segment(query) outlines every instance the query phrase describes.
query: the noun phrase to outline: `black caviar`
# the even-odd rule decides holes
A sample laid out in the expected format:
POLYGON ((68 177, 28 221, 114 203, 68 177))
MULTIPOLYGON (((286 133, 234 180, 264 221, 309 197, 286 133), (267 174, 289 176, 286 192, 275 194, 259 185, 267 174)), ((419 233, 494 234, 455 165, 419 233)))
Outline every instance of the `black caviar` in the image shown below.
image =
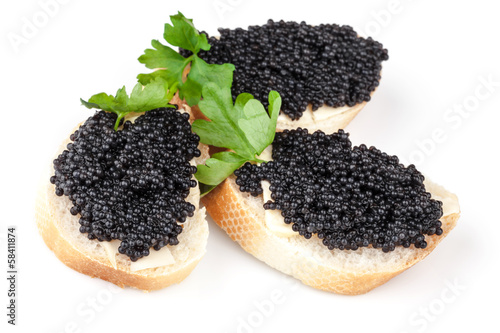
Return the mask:
POLYGON ((304 129, 297 129, 276 134, 273 144, 273 161, 258 165, 247 163, 235 172, 236 182, 242 192, 250 192, 254 197, 262 193, 261 180, 269 180, 272 199, 264 204, 265 209, 280 210, 285 222, 292 225, 293 230, 306 238, 316 234, 330 250, 335 249, 353 250, 371 245, 386 252, 392 251, 397 246, 423 248, 427 246, 424 235, 441 235, 443 231, 441 227, 442 203, 432 198, 423 185, 424 176, 412 165, 405 167, 401 164, 396 156, 391 156, 373 147, 367 148, 364 144, 353 148, 347 134, 342 130, 328 136, 320 131, 310 134, 304 129))
MULTIPOLYGON (((332 107, 350 106, 370 100, 370 95, 379 84, 382 60, 388 60, 388 52, 381 44, 370 37, 366 39, 361 37, 349 26, 341 26, 334 24, 308 25, 304 22, 276 22, 269 20, 267 24, 260 26, 249 26, 247 31, 240 28, 233 30, 219 28, 220 38, 210 37, 211 50, 201 51, 198 55, 209 63, 214 64, 233 63, 235 67, 232 90, 234 100, 238 94, 245 92, 251 93, 267 107, 268 93, 272 90, 278 91, 283 99, 282 111, 292 119, 299 119, 309 103, 314 111, 325 104, 332 107)), ((181 49, 181 54, 187 56, 191 53, 181 49)))
POLYGON ((125 122, 121 131, 113 130, 117 115, 101 111, 92 116, 76 131, 69 137, 72 141, 54 162, 55 175, 49 180, 55 185, 55 192, 58 196, 67 195, 74 205, 69 212, 74 215, 80 214, 80 231, 87 234, 89 239, 96 239, 100 241, 121 240, 119 252, 128 256, 133 261, 148 255, 151 247, 157 250, 165 246, 178 244, 177 236, 182 232, 182 226, 176 222, 185 222, 186 218, 193 216, 195 208, 191 203, 185 201, 191 188, 197 186, 197 182, 191 178, 196 171, 196 167, 189 164, 191 159, 201 155, 198 149, 199 137, 192 133, 188 114, 183 114, 176 110, 163 108, 147 112, 135 120, 133 124, 129 121, 125 122))

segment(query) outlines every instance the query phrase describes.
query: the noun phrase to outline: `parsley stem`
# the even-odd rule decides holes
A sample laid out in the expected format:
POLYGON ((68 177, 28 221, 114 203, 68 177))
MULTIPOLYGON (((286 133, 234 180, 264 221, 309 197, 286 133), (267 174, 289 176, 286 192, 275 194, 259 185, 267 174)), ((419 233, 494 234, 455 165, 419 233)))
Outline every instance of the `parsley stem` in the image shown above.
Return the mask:
POLYGON ((125 113, 117 113, 118 115, 117 119, 115 123, 114 130, 117 131, 121 120, 125 115, 125 113))

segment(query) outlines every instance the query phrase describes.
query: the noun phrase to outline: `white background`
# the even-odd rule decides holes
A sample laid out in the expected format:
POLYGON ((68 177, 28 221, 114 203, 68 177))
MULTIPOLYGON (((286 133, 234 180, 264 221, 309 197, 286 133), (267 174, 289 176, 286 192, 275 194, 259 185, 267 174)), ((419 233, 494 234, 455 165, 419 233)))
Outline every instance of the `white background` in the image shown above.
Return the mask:
POLYGON ((0 327, 7 327, 9 332, 132 332, 136 331, 271 332, 283 331, 360 332, 445 332, 490 331, 498 329, 499 261, 497 253, 500 229, 498 215, 499 188, 498 167, 500 71, 499 24, 497 11, 492 0, 458 1, 405 0, 347 1, 304 1, 295 6, 288 1, 213 0, 203 1, 123 1, 71 0, 50 9, 52 16, 43 15, 43 4, 51 0, 2 1, 0 8, 1 36, 1 90, 0 140, 1 144, 0 259, 2 272, 6 271, 6 225, 17 225, 19 270, 18 287, 18 327, 6 325, 7 287, 5 273, 0 273, 0 327), (268 18, 302 21, 312 24, 335 23, 352 25, 362 36, 371 35, 389 49, 390 60, 385 62, 381 84, 373 99, 348 128, 355 144, 366 143, 415 163, 428 176, 459 196, 462 215, 456 228, 426 260, 366 295, 346 297, 315 290, 285 276, 247 254, 211 221, 207 254, 190 276, 180 284, 148 294, 128 289, 111 294, 112 284, 85 276, 66 267, 45 246, 36 229, 33 210, 36 190, 43 168, 51 162, 56 147, 75 125, 93 114, 78 101, 100 91, 111 93, 124 84, 131 89, 138 73, 147 71, 136 60, 154 37, 161 40, 164 24, 179 9, 199 28, 215 35, 219 26, 232 28, 265 23, 268 18), (279 304, 268 306, 272 293, 282 294, 279 304), (37 31, 22 30, 29 23, 39 24, 37 31), (19 46, 12 43, 11 38, 24 38, 19 46), (434 131, 439 137, 431 143, 434 131))

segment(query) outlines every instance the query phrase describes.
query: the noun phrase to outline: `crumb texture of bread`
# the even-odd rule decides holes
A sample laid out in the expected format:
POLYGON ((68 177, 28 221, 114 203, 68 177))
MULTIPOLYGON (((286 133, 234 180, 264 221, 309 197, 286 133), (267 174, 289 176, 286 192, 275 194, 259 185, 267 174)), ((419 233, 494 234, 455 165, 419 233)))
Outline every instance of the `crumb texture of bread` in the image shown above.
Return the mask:
POLYGON ((440 236, 425 236, 428 246, 424 249, 397 247, 395 251, 388 253, 369 247, 360 248, 356 251, 330 250, 315 236, 308 240, 299 235, 288 238, 275 235, 265 226, 265 213, 262 196, 253 197, 248 193, 240 192, 233 175, 202 199, 208 213, 223 230, 246 251, 272 267, 301 281, 305 284, 319 289, 340 294, 351 295, 363 294, 381 285, 426 257, 436 246, 455 226, 460 214, 457 197, 440 186, 426 180, 426 187, 433 197, 443 201, 445 214, 441 219, 444 233, 440 236))
MULTIPOLYGON (((183 224, 183 232, 178 236, 179 244, 175 246, 168 246, 176 263, 165 266, 140 270, 134 272, 130 270, 130 260, 127 256, 120 254, 116 255, 117 268, 115 269, 110 261, 106 251, 99 241, 89 239, 79 231, 79 218, 70 214, 71 202, 66 196, 59 197, 55 195, 55 187, 48 181, 54 169, 50 167, 44 172, 44 176, 38 189, 37 200, 35 206, 35 220, 39 231, 46 244, 65 265, 81 273, 108 281, 122 287, 128 286, 146 291, 150 291, 164 288, 172 284, 180 282, 186 278, 205 254, 209 231, 205 216, 205 208, 199 208, 200 195, 198 187, 193 188, 187 200, 197 207, 194 216, 187 219, 183 224)), ((196 159, 194 163, 203 163, 208 156, 208 146, 200 144, 201 156, 196 159)), ((66 140, 58 150, 58 154, 64 150, 69 140, 66 140)))

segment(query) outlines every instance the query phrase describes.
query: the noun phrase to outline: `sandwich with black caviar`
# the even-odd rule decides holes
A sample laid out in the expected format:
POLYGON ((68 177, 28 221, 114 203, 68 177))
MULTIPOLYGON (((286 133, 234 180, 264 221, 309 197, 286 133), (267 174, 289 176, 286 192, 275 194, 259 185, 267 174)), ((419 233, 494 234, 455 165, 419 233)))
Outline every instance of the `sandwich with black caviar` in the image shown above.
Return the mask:
MULTIPOLYGON (((57 153, 51 171, 47 173, 39 192, 36 208, 36 223, 46 244, 64 264, 84 274, 111 282, 119 286, 129 286, 147 291, 159 289, 181 281, 193 270, 206 251, 208 231, 204 208, 200 208, 198 183, 194 177, 198 166, 208 157, 208 146, 199 143, 199 136, 192 132, 191 123, 193 119, 190 108, 180 96, 186 91, 199 96, 204 82, 192 76, 187 84, 183 66, 178 67, 179 77, 155 77, 142 86, 139 82, 129 96, 123 86, 114 96, 103 93, 94 95, 87 101, 81 101, 84 106, 100 110, 80 125, 62 144, 57 153)), ((175 45, 197 52, 207 38, 198 34, 188 19, 180 13, 171 17, 172 25, 166 23, 166 38, 178 40, 175 45)), ((212 65, 210 69, 212 74, 223 80, 227 66, 212 65)), ((201 60, 193 68, 204 65, 201 60)))
MULTIPOLYGON (((142 88, 139 83, 130 98, 130 106, 146 103, 143 114, 140 107, 131 107, 134 112, 120 117, 125 112, 106 112, 123 106, 113 97, 115 104, 113 108, 99 97, 93 96, 87 105, 101 109, 79 126, 61 146, 53 165, 52 176, 40 190, 37 203, 36 219, 41 235, 48 246, 64 264, 80 272, 106 280, 120 286, 129 286, 148 291, 158 289, 181 281, 189 274, 204 255, 208 236, 208 230, 204 208, 200 209, 198 185, 193 176, 197 165, 206 157, 207 147, 199 144, 199 137, 191 131, 189 108, 179 105, 174 108, 166 107, 171 96, 167 96, 156 105, 150 96, 163 88, 162 81, 147 86, 138 94, 142 88)), ((125 94, 124 89, 118 92, 118 96, 125 94)))
MULTIPOLYGON (((369 101, 380 83, 382 66, 382 62, 388 59, 388 51, 377 41, 359 36, 350 26, 331 24, 311 25, 304 23, 277 21, 269 20, 266 24, 259 26, 250 26, 246 29, 219 29, 219 36, 207 38, 211 46, 210 50, 202 50, 197 55, 211 64, 232 63, 235 67, 232 89, 233 100, 241 93, 249 93, 266 105, 267 95, 272 90, 278 91, 284 101, 277 122, 277 130, 307 128, 311 131, 320 130, 330 133, 345 127, 361 110, 369 101)), ((187 57, 193 53, 188 50, 181 49, 180 53, 187 57)))
MULTIPOLYGON (((246 251, 271 266, 300 280, 305 284, 319 289, 341 294, 354 295, 365 293, 382 284, 425 258, 456 225, 460 212, 457 196, 428 180, 412 165, 405 167, 398 158, 366 145, 352 146, 349 135, 342 130, 329 134, 319 131, 310 132, 302 128, 273 133, 281 100, 275 92, 269 94, 269 116, 257 115, 245 105, 242 119, 232 119, 233 123, 239 124, 232 137, 218 138, 217 125, 222 131, 223 120, 214 120, 211 113, 205 114, 212 121, 196 120, 193 124, 193 130, 201 136, 201 142, 211 144, 218 143, 231 150, 215 154, 197 169, 197 179, 205 184, 202 200, 210 216, 224 231, 246 251), (209 125, 213 131, 202 131, 209 125)), ((238 101, 244 97, 239 95, 234 106, 230 103, 230 92, 226 91, 228 101, 217 104, 222 114, 237 117, 238 101)))

